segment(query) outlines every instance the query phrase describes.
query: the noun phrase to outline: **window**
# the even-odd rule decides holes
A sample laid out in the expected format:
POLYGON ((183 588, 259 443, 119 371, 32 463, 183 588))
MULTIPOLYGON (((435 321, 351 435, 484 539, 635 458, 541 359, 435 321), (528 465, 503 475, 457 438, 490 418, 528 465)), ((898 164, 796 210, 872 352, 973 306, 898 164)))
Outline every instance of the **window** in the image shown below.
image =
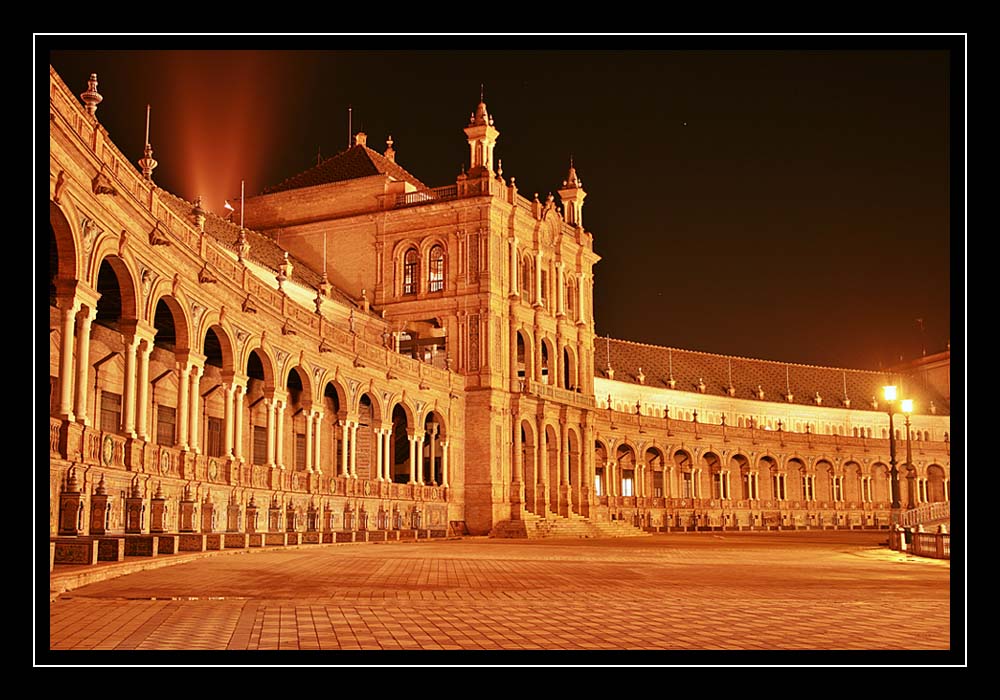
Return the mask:
POLYGON ((541 270, 541 300, 540 300, 543 305, 547 306, 548 292, 548 270, 541 270))
POLYGON ((786 499, 785 484, 785 474, 775 474, 773 477, 773 482, 774 496, 776 500, 782 501, 786 499))
POLYGON ((576 285, 575 281, 570 280, 566 290, 566 309, 568 317, 574 321, 578 319, 576 308, 577 296, 576 285))
POLYGON ((526 256, 522 258, 521 273, 521 291, 523 299, 527 302, 533 301, 533 291, 534 283, 532 262, 530 256, 526 256))
POLYGON ((802 489, 803 499, 806 501, 811 501, 815 500, 814 487, 814 477, 811 475, 802 476, 802 489))
POLYGON ((212 457, 219 457, 223 455, 223 420, 220 418, 208 417, 206 429, 206 455, 212 457))
POLYGON ((429 259, 429 292, 443 291, 444 287, 444 251, 441 245, 434 245, 431 249, 429 259))
POLYGON ((595 491, 597 496, 603 496, 602 482, 603 474, 603 469, 599 468, 595 470, 595 491))
POLYGON ((263 465, 267 463, 267 431, 266 427, 260 426, 253 426, 253 463, 259 465, 263 465))
POLYGON ((411 248, 406 252, 404 257, 403 274, 403 294, 408 295, 413 295, 418 293, 418 280, 419 256, 416 248, 411 248))
POLYGON ((663 471, 653 471, 653 496, 657 498, 663 497, 663 471))
POLYGON ((633 478, 634 472, 630 471, 623 471, 622 486, 622 496, 634 496, 633 485, 634 480, 633 478))
POLYGON ((729 497, 725 475, 721 472, 715 472, 713 475, 713 498, 718 499, 726 499, 729 497))
POLYGON ((174 407, 159 405, 157 408, 156 440, 159 445, 173 447, 176 443, 176 410, 174 407))
POLYGON ((682 498, 689 498, 693 497, 692 488, 692 476, 690 472, 683 472, 683 479, 682 498))
POLYGON ((306 468, 306 435, 303 433, 295 433, 295 469, 303 472, 306 468))
POLYGON ((121 395, 106 391, 101 391, 100 418, 101 431, 111 433, 118 433, 121 427, 121 419, 122 399, 121 395))
POLYGON ((833 501, 839 502, 843 500, 842 477, 838 476, 832 476, 832 481, 833 501))

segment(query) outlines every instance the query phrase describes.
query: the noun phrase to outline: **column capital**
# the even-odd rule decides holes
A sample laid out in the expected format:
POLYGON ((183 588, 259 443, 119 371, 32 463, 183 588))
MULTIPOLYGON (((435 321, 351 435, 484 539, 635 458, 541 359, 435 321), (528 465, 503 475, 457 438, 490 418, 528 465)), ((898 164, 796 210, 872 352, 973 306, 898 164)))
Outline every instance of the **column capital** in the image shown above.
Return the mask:
POLYGON ((56 289, 57 307, 64 310, 69 309, 77 310, 80 305, 96 308, 97 301, 101 298, 101 294, 82 281, 74 279, 57 279, 55 283, 56 289))
POLYGON ((203 367, 208 356, 189 349, 186 349, 175 352, 175 358, 178 365, 183 365, 183 369, 188 370, 195 366, 203 367))
MULTIPOLYGON (((123 319, 119 326, 121 332, 129 344, 139 341, 144 340, 152 342, 157 332, 156 328, 144 321, 139 319, 123 319)), ((204 363, 204 359, 202 359, 202 364, 204 363)))

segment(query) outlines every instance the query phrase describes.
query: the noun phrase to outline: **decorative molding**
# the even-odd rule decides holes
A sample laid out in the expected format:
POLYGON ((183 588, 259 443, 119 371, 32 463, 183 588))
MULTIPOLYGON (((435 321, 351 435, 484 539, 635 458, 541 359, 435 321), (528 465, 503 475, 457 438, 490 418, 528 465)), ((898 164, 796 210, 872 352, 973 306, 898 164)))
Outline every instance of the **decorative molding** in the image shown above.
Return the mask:
POLYGON ((92 189, 95 195, 99 195, 106 194, 112 196, 117 196, 118 192, 109 179, 102 171, 97 173, 92 181, 92 189))
POLYGON ((140 274, 141 284, 141 290, 144 298, 149 296, 153 283, 158 279, 158 275, 150 269, 143 267, 140 274))
POLYGON ((64 170, 60 170, 57 177, 54 189, 53 201, 56 205, 60 205, 60 199, 66 183, 66 175, 64 170))
POLYGON ((297 333, 287 318, 286 318, 281 328, 282 335, 297 335, 297 333))
POLYGON ((97 238, 103 233, 103 229, 99 226, 90 218, 83 216, 80 223, 83 246, 85 253, 89 255, 97 238))
POLYGON ((239 343, 242 345, 245 341, 250 335, 248 331, 238 326, 234 326, 234 332, 239 343))
POLYGON ((192 315, 194 319, 196 328, 201 323, 201 319, 207 308, 195 302, 191 304, 191 309, 192 315))
POLYGON ((330 345, 325 337, 321 339, 318 349, 319 352, 322 353, 332 352, 334 347, 330 345))
POLYGON ((241 306, 242 311, 245 313, 257 313, 257 309, 252 302, 249 292, 246 297, 241 306))
POLYGON ((198 279, 200 283, 217 283, 218 279, 209 271, 207 261, 200 270, 198 274, 198 279))
POLYGON ((153 229, 150 231, 149 238, 150 245, 154 246, 161 245, 170 245, 170 240, 161 229, 161 224, 158 220, 153 229))
POLYGON ((276 348, 274 352, 278 363, 279 368, 283 367, 287 358, 291 355, 289 352, 276 348))

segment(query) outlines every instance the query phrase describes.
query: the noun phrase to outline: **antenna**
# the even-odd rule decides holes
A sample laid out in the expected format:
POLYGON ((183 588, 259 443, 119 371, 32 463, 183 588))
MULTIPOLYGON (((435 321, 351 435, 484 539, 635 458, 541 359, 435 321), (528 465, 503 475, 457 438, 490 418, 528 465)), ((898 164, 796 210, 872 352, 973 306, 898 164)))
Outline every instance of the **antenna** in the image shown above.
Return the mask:
POLYGON ((349 121, 348 140, 347 147, 349 148, 351 147, 352 131, 352 107, 353 106, 349 105, 349 121))

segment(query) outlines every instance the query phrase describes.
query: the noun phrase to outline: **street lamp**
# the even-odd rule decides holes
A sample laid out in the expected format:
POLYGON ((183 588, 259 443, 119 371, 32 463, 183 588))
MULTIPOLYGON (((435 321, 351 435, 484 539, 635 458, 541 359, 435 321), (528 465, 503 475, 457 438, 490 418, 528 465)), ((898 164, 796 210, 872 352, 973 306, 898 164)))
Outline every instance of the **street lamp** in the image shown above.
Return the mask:
POLYGON ((899 482, 896 464, 895 443, 893 420, 894 404, 896 400, 896 385, 883 386, 883 392, 887 405, 887 410, 889 421, 890 476, 891 502, 890 522, 892 527, 898 526, 900 519, 899 482))
POLYGON ((913 410, 913 401, 909 399, 905 399, 901 401, 901 410, 905 416, 906 442, 906 460, 908 491, 908 496, 907 509, 911 510, 915 508, 915 469, 911 460, 911 438, 909 417, 913 410))

